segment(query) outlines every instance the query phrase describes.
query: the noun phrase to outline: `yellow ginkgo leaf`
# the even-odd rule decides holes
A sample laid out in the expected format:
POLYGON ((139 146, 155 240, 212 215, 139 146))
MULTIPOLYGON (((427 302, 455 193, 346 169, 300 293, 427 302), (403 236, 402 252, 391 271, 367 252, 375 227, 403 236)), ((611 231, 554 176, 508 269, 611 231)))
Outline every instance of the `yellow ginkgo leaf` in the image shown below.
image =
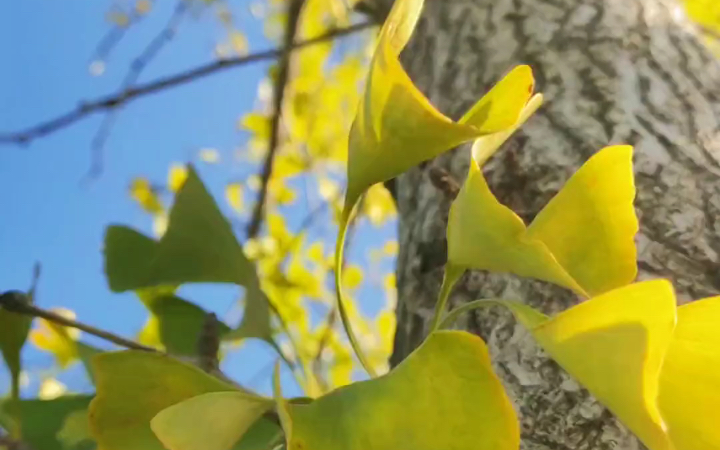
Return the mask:
POLYGON ((42 400, 51 400, 59 397, 67 393, 67 386, 62 383, 54 378, 46 378, 41 381, 40 386, 38 392, 38 398, 42 400))
POLYGON ((262 415, 274 406, 272 401, 249 393, 237 391, 227 391, 223 392, 210 392, 196 396, 175 404, 159 412, 150 422, 150 427, 167 450, 194 450, 198 449, 215 450, 227 450, 233 447, 262 415))
POLYGON ((131 182, 130 189, 130 195, 146 212, 153 214, 159 214, 163 212, 164 208, 160 199, 157 193, 146 178, 137 177, 131 182))
POLYGON ((234 211, 238 213, 242 213, 244 208, 243 189, 242 185, 238 183, 231 183, 226 186, 226 197, 228 204, 232 207, 234 211))
POLYGON ((211 148, 203 148, 199 150, 198 155, 201 160, 206 163, 213 164, 219 162, 220 158, 220 155, 217 149, 211 148))
POLYGON ((380 226, 397 214, 395 203, 389 191, 381 184, 375 184, 368 189, 362 204, 362 212, 374 226, 380 226))
POLYGON ((635 192, 632 168, 632 148, 628 146, 613 146, 601 150, 587 161, 538 215, 529 227, 511 210, 498 202, 490 190, 477 164, 471 161, 468 178, 451 208, 447 233, 449 270, 470 268, 510 273, 552 282, 586 296, 597 295, 632 282, 637 272, 634 239, 638 225, 633 206, 635 192))
MULTIPOLYGON (((396 0, 382 28, 370 67, 363 95, 350 131, 348 147, 348 181, 344 207, 341 215, 336 250, 336 286, 340 316, 353 348, 362 364, 372 376, 373 371, 363 354, 354 335, 343 303, 341 270, 345 233, 355 206, 362 194, 373 185, 395 177, 419 163, 430 159, 462 143, 487 135, 503 132, 517 126, 520 119, 529 116, 541 103, 541 96, 533 97, 534 80, 530 66, 516 66, 456 123, 435 109, 414 84, 402 67, 398 57, 413 32, 423 5, 423 0, 396 0)), ((502 142, 498 138, 496 147, 502 142)), ((503 140, 510 134, 503 134, 503 140)))
POLYGON ((357 289, 361 285, 363 277, 363 270, 359 266, 353 265, 349 265, 346 269, 343 274, 343 285, 347 286, 348 289, 357 289))
POLYGON ((380 34, 367 79, 363 98, 360 102, 350 134, 348 157, 348 187, 345 205, 353 205, 364 191, 372 185, 394 177, 417 164, 471 139, 507 129, 515 124, 533 92, 534 80, 529 66, 518 66, 503 79, 458 122, 454 122, 435 109, 412 82, 397 58, 413 32, 423 5, 423 0, 397 0, 394 4, 380 34))
POLYGON ((277 376, 275 389, 276 407, 285 434, 288 450, 310 449, 315 450, 392 450, 400 448, 411 448, 417 450, 453 449, 502 450, 516 450, 519 446, 519 429, 513 408, 491 366, 488 350, 480 338, 465 332, 453 331, 442 331, 431 334, 423 344, 389 373, 376 379, 355 383, 334 391, 307 404, 288 403, 282 397, 277 376))
POLYGON ((578 305, 540 324, 528 324, 532 334, 541 346, 567 371, 613 412, 652 450, 669 450, 673 448, 664 429, 665 425, 657 401, 659 386, 659 377, 664 357, 672 338, 676 320, 676 303, 672 286, 665 280, 653 280, 633 284, 608 292, 578 305))
MULTIPOLYGON (((76 342, 80 333, 77 329, 65 327, 43 319, 38 319, 38 326, 31 330, 29 337, 32 343, 40 349, 49 352, 53 354, 58 364, 61 368, 65 368, 78 359, 78 350, 76 342)), ((58 314, 70 319, 75 319, 75 313, 70 310, 57 308, 54 312, 58 314)))
POLYGON ((663 365, 660 377, 659 407, 676 450, 706 450, 720 448, 720 387, 720 297, 713 297, 689 303, 678 308, 677 326, 663 365))
POLYGON ((187 166, 180 164, 171 164, 168 174, 168 188, 171 192, 175 193, 180 190, 186 180, 188 176, 187 166))

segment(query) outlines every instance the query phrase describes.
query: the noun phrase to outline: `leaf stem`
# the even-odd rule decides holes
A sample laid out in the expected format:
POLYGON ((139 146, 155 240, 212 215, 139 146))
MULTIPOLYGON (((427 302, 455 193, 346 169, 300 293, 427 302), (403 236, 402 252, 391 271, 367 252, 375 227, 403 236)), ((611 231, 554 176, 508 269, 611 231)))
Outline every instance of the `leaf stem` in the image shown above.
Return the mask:
POLYGON ((342 287, 342 276, 343 256, 345 240, 352 213, 356 203, 350 204, 346 203, 341 216, 340 225, 335 252, 335 283, 338 309, 342 323, 354 352, 363 367, 372 379, 378 376, 370 364, 361 348, 351 325, 345 306, 345 299, 342 287))
POLYGON ((448 263, 446 263, 442 284, 439 292, 438 299, 432 321, 431 323, 430 332, 436 331, 439 327, 450 294, 452 289, 464 272, 464 269, 460 269, 448 263))
POLYGON ((78 329, 123 347, 131 349, 153 352, 157 352, 156 349, 141 344, 114 334, 62 316, 54 312, 48 311, 22 301, 12 296, 0 296, 0 307, 12 312, 40 318, 65 326, 78 329))

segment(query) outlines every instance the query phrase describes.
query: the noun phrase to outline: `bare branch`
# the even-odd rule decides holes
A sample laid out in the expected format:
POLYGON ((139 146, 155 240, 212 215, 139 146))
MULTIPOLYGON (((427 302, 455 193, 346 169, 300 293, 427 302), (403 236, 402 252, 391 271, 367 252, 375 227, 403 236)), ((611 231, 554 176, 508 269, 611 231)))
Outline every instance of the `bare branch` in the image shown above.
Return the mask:
POLYGON ((289 49, 272 49, 242 57, 219 60, 179 73, 158 79, 144 84, 140 84, 130 89, 93 100, 80 103, 75 109, 21 131, 8 133, 0 134, 0 145, 23 145, 67 127, 96 113, 116 108, 127 104, 132 101, 144 96, 189 83, 224 70, 266 60, 280 57, 294 50, 330 40, 339 37, 355 33, 376 26, 375 22, 363 22, 343 28, 331 30, 320 36, 297 43, 289 49))
POLYGON ((141 20, 145 15, 134 8, 131 14, 129 15, 127 23, 121 25, 117 24, 110 29, 100 41, 95 50, 92 61, 105 61, 110 54, 123 38, 130 27, 141 20))
POLYGON ((280 142, 280 128, 285 90, 290 76, 291 53, 289 49, 293 48, 304 0, 291 0, 288 7, 287 18, 283 48, 286 49, 279 62, 278 73, 274 83, 273 114, 270 125, 270 136, 268 149, 261 175, 261 186, 247 230, 247 238, 252 239, 259 233, 264 213, 269 181, 272 173, 274 157, 280 142))
MULTIPOLYGON (((126 91, 132 88, 148 64, 157 56, 164 46, 174 38, 181 21, 189 7, 189 1, 179 0, 170 18, 165 26, 148 44, 138 57, 133 60, 121 86, 121 91, 126 91)), ((92 178, 100 173, 102 168, 102 152, 117 117, 120 108, 113 108, 108 111, 93 139, 91 145, 92 164, 88 176, 92 178)))
POLYGON ((157 352, 154 348, 146 346, 136 342, 116 335, 111 333, 62 316, 56 313, 39 308, 23 300, 25 295, 12 291, 0 295, 0 307, 11 312, 42 318, 51 322, 64 326, 78 329, 123 347, 144 351, 157 352))

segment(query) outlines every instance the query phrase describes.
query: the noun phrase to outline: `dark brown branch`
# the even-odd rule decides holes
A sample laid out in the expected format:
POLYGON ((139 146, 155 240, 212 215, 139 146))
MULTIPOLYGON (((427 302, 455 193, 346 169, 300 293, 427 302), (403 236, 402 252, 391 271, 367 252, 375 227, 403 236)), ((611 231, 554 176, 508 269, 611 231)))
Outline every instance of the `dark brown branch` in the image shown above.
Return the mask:
POLYGON ((261 186, 247 230, 247 238, 252 239, 259 233, 263 217, 270 178, 272 173, 274 157, 280 142, 280 126, 282 114, 284 96, 290 75, 291 55, 290 51, 294 44, 304 0, 291 0, 288 7, 283 49, 287 50, 281 56, 279 63, 273 91, 273 114, 270 125, 270 137, 267 152, 261 174, 261 186))
POLYGON ((198 339, 198 366, 206 372, 210 373, 219 370, 219 360, 218 355, 220 347, 220 333, 219 322, 215 313, 207 313, 198 339))
POLYGON ((39 317, 54 323, 64 326, 78 329, 123 347, 144 351, 157 352, 154 348, 143 345, 136 342, 96 328, 62 316, 56 313, 39 308, 25 301, 24 296, 11 291, 0 295, 0 306, 8 311, 35 317, 39 317))
POLYGON ((364 22, 344 28, 332 30, 320 36, 297 43, 289 49, 272 49, 246 56, 215 61, 186 71, 133 87, 122 92, 81 103, 73 110, 18 132, 0 134, 0 144, 11 145, 23 145, 69 126, 95 113, 116 108, 144 96, 189 83, 224 70, 257 62, 280 57, 296 49, 319 43, 367 29, 376 25, 374 22, 364 22))

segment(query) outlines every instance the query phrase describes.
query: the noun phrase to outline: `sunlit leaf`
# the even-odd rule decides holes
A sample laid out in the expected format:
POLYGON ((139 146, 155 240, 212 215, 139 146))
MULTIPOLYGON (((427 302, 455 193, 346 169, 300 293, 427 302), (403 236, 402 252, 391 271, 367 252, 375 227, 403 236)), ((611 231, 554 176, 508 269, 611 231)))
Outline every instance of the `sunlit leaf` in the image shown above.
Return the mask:
POLYGON ((391 218, 395 217, 397 213, 396 209, 395 202, 390 193, 382 184, 375 184, 368 189, 362 204, 362 213, 367 216, 371 223, 376 226, 380 226, 391 218))
MULTIPOLYGON (((31 342, 38 348, 49 352, 54 355, 58 365, 64 369, 78 358, 76 341, 80 335, 80 331, 73 328, 68 328, 43 319, 38 319, 37 326, 30 333, 29 337, 31 342)), ((67 318, 74 320, 76 317, 73 311, 62 308, 53 309, 53 312, 67 318)))
POLYGON ((42 400, 51 400, 59 397, 63 395, 67 392, 67 386, 62 383, 54 378, 46 378, 41 381, 40 386, 38 390, 38 398, 42 400))
POLYGON ((664 280, 654 280, 629 285, 606 293, 573 307, 544 322, 526 324, 537 341, 557 362, 623 421, 648 447, 654 450, 668 450, 672 448, 664 429, 664 422, 656 400, 659 392, 659 377, 666 351, 672 339, 676 318, 675 296, 671 284, 664 280))
POLYGON ((691 302, 678 308, 677 325, 660 374, 659 406, 672 440, 677 450, 702 450, 720 448, 720 408, 720 326, 720 296, 691 302))
MULTIPOLYGON (((44 319, 38 319, 37 327, 32 330, 29 336, 32 343, 37 347, 52 354, 60 368, 66 368, 74 362, 79 360, 83 365, 91 381, 93 380, 92 368, 90 362, 93 357, 102 351, 92 346, 79 341, 80 335, 80 331, 76 329, 62 326, 44 319)), ((75 315, 72 311, 62 308, 54 309, 54 312, 71 319, 75 319, 75 315)))
POLYGON ((341 274, 343 246, 348 224, 355 206, 363 193, 374 184, 391 179, 420 163, 430 159, 462 143, 516 126, 533 95, 534 81, 531 69, 527 66, 517 66, 502 79, 458 122, 453 121, 434 108, 413 83, 397 58, 413 32, 423 4, 423 0, 399 0, 394 3, 380 33, 363 94, 349 135, 347 174, 348 182, 336 247, 336 286, 340 316, 353 348, 365 369, 372 375, 373 371, 366 359, 354 334, 344 305, 341 274))
POLYGON ((713 0, 683 0, 688 16, 694 21, 706 28, 715 32, 716 33, 720 33, 720 4, 713 0))
POLYGON ((236 391, 238 388, 209 375, 198 368, 164 355, 140 351, 125 351, 103 354, 96 357, 94 363, 97 382, 97 395, 90 405, 89 420, 92 433, 102 450, 164 450, 163 445, 155 436, 150 427, 150 421, 158 413, 168 407, 195 396, 211 392, 236 391))
POLYGON ((147 212, 153 214, 159 214, 164 211, 164 207, 160 199, 158 194, 146 178, 138 177, 131 182, 130 189, 130 196, 147 212))
POLYGON ((162 410, 151 420, 151 428, 167 450, 230 450, 261 416, 273 407, 273 400, 241 392, 212 392, 193 397, 162 410))
POLYGON ((604 148, 588 160, 539 214, 528 228, 518 216, 499 202, 491 192, 477 164, 471 163, 468 177, 451 208, 448 226, 448 261, 453 267, 482 269, 497 272, 510 272, 521 276, 537 278, 564 286, 584 295, 596 295, 629 283, 635 278, 637 272, 634 239, 638 226, 633 206, 635 192, 632 168, 632 148, 627 145, 604 148))
POLYGON ((32 449, 43 450, 89 450, 96 447, 86 427, 82 427, 82 421, 87 422, 87 409, 92 397, 84 395, 69 395, 50 400, 23 400, 7 402, 3 407, 6 412, 18 425, 19 433, 18 438, 29 445, 32 449))
POLYGON ((169 190, 174 193, 180 190, 180 189, 186 180, 188 176, 188 171, 185 165, 176 164, 172 164, 169 169, 167 182, 169 190))
POLYGON ((231 45, 236 54, 240 56, 243 56, 247 54, 249 49, 249 44, 247 38, 244 33, 243 33, 238 30, 232 30, 229 37, 231 45))
POLYGON ((363 271, 360 267, 355 265, 352 265, 345 268, 343 275, 343 285, 349 289, 357 289, 361 285, 363 277, 363 271))
POLYGON ((492 370, 487 349, 481 339, 466 332, 444 331, 432 334, 420 347, 389 374, 373 380, 356 383, 333 392, 306 405, 288 404, 278 398, 279 413, 288 443, 288 449, 339 450, 372 449, 377 450, 411 448, 416 450, 459 449, 517 450, 519 446, 519 432, 517 418, 500 382, 492 370))
POLYGON ((219 162, 220 158, 220 154, 216 149, 210 148, 203 148, 198 152, 198 156, 200 160, 206 163, 213 164, 219 162))
POLYGON ((243 189, 242 185, 238 183, 231 183, 226 186, 225 193, 228 204, 232 207, 234 211, 238 213, 242 213, 244 208, 243 189))

